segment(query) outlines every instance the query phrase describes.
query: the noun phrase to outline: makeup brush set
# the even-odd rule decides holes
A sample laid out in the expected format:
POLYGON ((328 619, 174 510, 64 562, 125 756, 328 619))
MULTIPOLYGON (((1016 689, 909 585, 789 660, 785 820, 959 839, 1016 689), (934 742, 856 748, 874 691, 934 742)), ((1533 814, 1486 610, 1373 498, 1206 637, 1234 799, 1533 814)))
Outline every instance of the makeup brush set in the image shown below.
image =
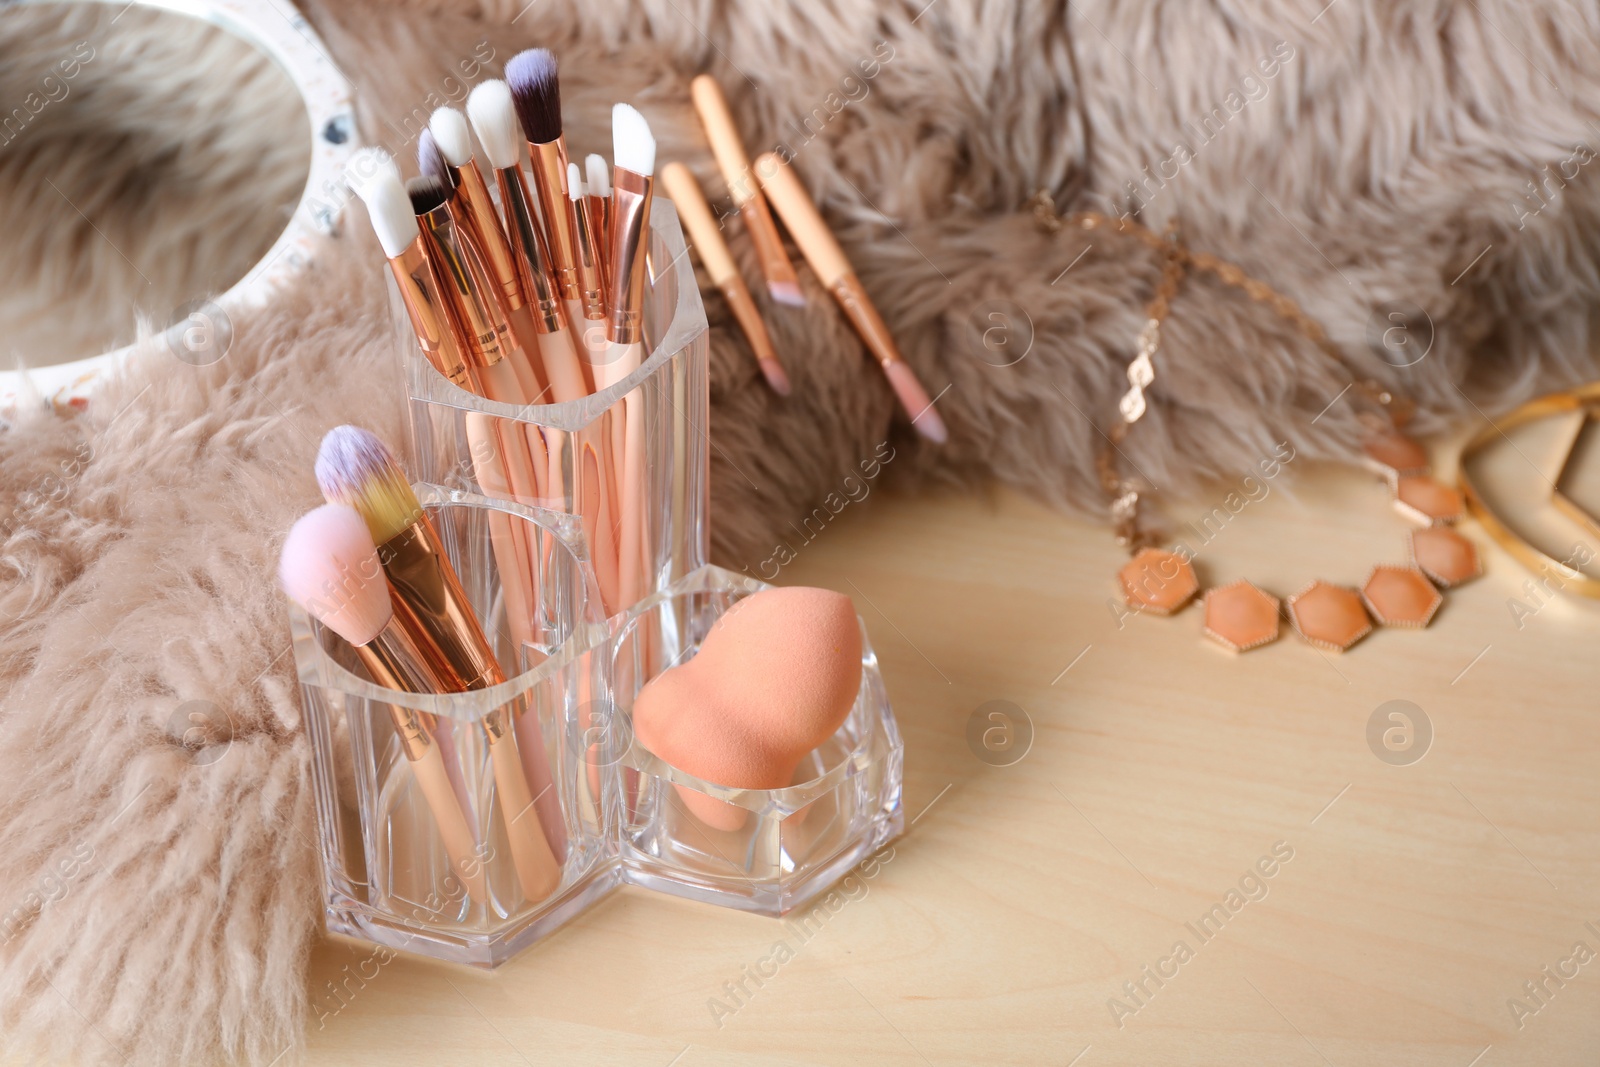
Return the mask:
MULTIPOLYGON (((613 162, 567 159, 554 56, 536 49, 508 61, 505 80, 476 85, 464 113, 441 108, 419 141, 419 177, 404 182, 391 159, 373 149, 357 153, 348 171, 390 265, 394 335, 411 410, 406 468, 372 432, 340 426, 323 439, 314 475, 328 503, 302 517, 286 538, 281 565, 311 739, 329 930, 458 962, 494 967, 623 883, 776 916, 806 903, 901 830, 900 741, 870 646, 847 598, 820 590, 780 589, 707 565, 707 326, 675 209, 654 196, 655 144, 645 117, 626 103, 613 108, 613 162)), ((793 236, 849 314, 888 337, 804 192, 785 167, 764 179, 793 236)), ((692 227, 708 270, 746 331, 766 331, 691 175, 675 166, 662 176, 692 227)), ((747 164, 735 193, 776 296, 798 301, 800 285, 770 223, 747 164)), ((883 363, 903 402, 931 407, 897 356, 883 363)), ((780 361, 751 337, 766 380, 781 394, 790 387, 780 361)))

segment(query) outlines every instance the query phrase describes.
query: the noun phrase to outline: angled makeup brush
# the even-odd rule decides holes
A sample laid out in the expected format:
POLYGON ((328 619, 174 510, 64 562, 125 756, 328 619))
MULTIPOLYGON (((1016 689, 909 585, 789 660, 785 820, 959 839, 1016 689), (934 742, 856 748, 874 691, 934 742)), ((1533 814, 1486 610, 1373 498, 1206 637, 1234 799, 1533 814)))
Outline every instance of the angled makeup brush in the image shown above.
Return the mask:
MULTIPOLYGON (((597 380, 603 372, 606 386, 621 381, 641 365, 644 350, 643 306, 656 143, 647 121, 634 107, 620 102, 613 107, 614 161, 611 248, 606 261, 611 272, 610 306, 611 343, 604 364, 596 368, 597 380)), ((646 541, 644 499, 645 458, 644 453, 643 400, 635 390, 624 398, 625 411, 618 499, 621 516, 621 533, 618 551, 621 606, 632 605, 643 595, 645 562, 641 557, 646 541)))
MULTIPOLYGON (((301 517, 290 530, 280 557, 279 580, 291 599, 350 644, 377 685, 412 693, 440 692, 439 685, 409 632, 399 623, 370 532, 360 514, 345 505, 326 504, 301 517)), ((390 713, 400 743, 439 830, 453 872, 462 880, 474 902, 485 903, 488 898, 482 866, 475 854, 474 835, 451 784, 435 737, 436 723, 428 714, 391 704, 390 713)))
POLYGON ((777 356, 763 319, 734 261, 696 179, 684 164, 672 161, 662 169, 661 180, 668 195, 676 206, 711 280, 723 294, 747 338, 763 374, 773 391, 782 396, 790 395, 790 382, 777 356))
POLYGON ((513 56, 505 65, 505 79, 510 88, 517 115, 526 138, 534 181, 561 296, 568 303, 569 320, 575 324, 582 316, 578 275, 576 241, 566 190, 568 158, 563 135, 557 60, 549 49, 530 49, 513 56))
MULTIPOLYGON (((498 297, 505 308, 513 332, 528 357, 537 352, 540 333, 552 333, 562 328, 559 316, 533 315, 518 275, 514 253, 483 176, 474 157, 467 115, 452 107, 441 107, 433 112, 425 137, 435 148, 442 175, 452 187, 459 220, 468 227, 482 257, 498 297)), ((548 387, 542 379, 542 359, 527 358, 519 361, 516 370, 523 382, 525 393, 535 401, 540 400, 548 387)), ((425 163, 422 174, 435 177, 425 163)))
POLYGON ((879 364, 914 426, 925 437, 937 443, 946 442, 948 434, 944 422, 909 364, 903 359, 885 323, 867 295, 843 251, 794 172, 773 153, 765 153, 756 160, 754 172, 820 281, 832 294, 879 364))
POLYGON ((719 167, 754 245, 772 300, 795 307, 805 306, 805 299, 794 268, 783 246, 757 181, 751 173, 751 165, 720 86, 710 74, 701 74, 691 81, 691 94, 719 167))
POLYGON ((590 392, 578 356, 579 341, 572 336, 545 237, 534 213, 533 202, 520 166, 522 137, 510 88, 504 81, 490 80, 477 85, 468 96, 468 115, 495 176, 519 279, 536 319, 543 323, 537 342, 545 374, 557 402, 579 400, 590 392))
POLYGON ((386 256, 422 352, 441 374, 465 390, 477 391, 447 298, 432 266, 415 214, 397 170, 390 159, 374 149, 362 149, 356 154, 372 153, 364 158, 352 158, 351 169, 363 175, 353 188, 366 204, 371 221, 386 256))
MULTIPOLYGON (((463 692, 495 686, 506 678, 473 611, 438 534, 386 446, 371 432, 349 425, 336 427, 323 438, 316 463, 316 478, 328 502, 349 505, 361 515, 373 539, 391 594, 410 610, 399 615, 446 691, 463 692)), ((499 708, 483 720, 501 812, 506 824, 513 860, 525 895, 531 902, 545 899, 560 882, 560 866, 537 816, 529 818, 535 801, 518 747, 517 735, 506 708, 499 708)), ((548 763, 541 751, 537 764, 548 779, 548 763)))

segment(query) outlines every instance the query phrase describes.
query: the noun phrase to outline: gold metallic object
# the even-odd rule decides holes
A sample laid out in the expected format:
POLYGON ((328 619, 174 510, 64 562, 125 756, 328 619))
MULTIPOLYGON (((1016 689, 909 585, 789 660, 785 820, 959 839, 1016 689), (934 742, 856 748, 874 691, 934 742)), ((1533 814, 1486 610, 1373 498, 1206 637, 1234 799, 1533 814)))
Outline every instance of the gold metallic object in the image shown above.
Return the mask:
MULTIPOLYGON (((1414 410, 1411 402, 1376 381, 1353 380, 1348 389, 1362 406, 1359 415, 1373 435, 1364 448, 1364 462, 1389 482, 1398 510, 1413 520, 1445 535, 1412 543, 1413 554, 1428 558, 1432 568, 1377 566, 1359 594, 1326 581, 1315 581, 1289 600, 1290 621, 1312 646, 1342 652, 1368 633, 1367 611, 1381 625, 1418 628, 1428 625, 1444 598, 1436 586, 1448 587, 1477 576, 1475 549, 1446 526, 1462 516, 1461 494, 1428 476, 1426 449, 1399 431, 1414 410)), ((1343 366, 1343 357, 1321 328, 1295 302, 1232 263, 1185 247, 1172 229, 1162 235, 1128 219, 1088 211, 1065 218, 1056 213, 1050 194, 1042 190, 1033 198, 1032 209, 1040 228, 1054 234, 1071 227, 1087 231, 1106 229, 1131 237, 1162 254, 1162 274, 1126 371, 1128 388, 1118 402, 1118 419, 1104 434, 1106 443, 1097 456, 1097 469, 1118 542, 1135 554, 1134 563, 1147 557, 1159 540, 1141 524, 1141 484, 1119 470, 1120 444, 1149 408, 1148 390, 1157 377, 1154 358, 1160 346, 1161 328, 1188 270, 1210 273, 1291 322, 1331 360, 1343 366)), ((1247 582, 1239 581, 1206 591, 1203 632, 1236 652, 1267 644, 1277 636, 1277 599, 1247 582)), ((1118 574, 1130 610, 1145 610, 1147 598, 1128 579, 1129 564, 1118 574)))
POLYGON ((422 353, 441 374, 455 384, 470 391, 475 389, 450 308, 425 247, 425 239, 419 235, 401 254, 390 260, 390 266, 422 353))
POLYGON ((643 297, 646 280, 646 258, 652 185, 651 177, 617 167, 614 172, 610 253, 605 257, 611 272, 611 288, 608 302, 611 319, 610 341, 619 344, 643 343, 643 297))
POLYGON ((561 299, 575 301, 581 298, 577 264, 576 241, 567 207, 569 198, 566 186, 568 161, 563 138, 545 144, 527 143, 536 190, 548 240, 550 258, 561 299))
POLYGON ((1479 486, 1470 475, 1471 460, 1508 431, 1542 419, 1600 407, 1600 382, 1593 382, 1569 391, 1547 395, 1525 403, 1481 430, 1464 445, 1459 464, 1458 483, 1466 502, 1468 512, 1494 540, 1520 563, 1535 574, 1555 572, 1563 578, 1563 589, 1585 597, 1600 599, 1600 581, 1579 571, 1569 562, 1556 559, 1535 546, 1511 527, 1487 502, 1479 486))

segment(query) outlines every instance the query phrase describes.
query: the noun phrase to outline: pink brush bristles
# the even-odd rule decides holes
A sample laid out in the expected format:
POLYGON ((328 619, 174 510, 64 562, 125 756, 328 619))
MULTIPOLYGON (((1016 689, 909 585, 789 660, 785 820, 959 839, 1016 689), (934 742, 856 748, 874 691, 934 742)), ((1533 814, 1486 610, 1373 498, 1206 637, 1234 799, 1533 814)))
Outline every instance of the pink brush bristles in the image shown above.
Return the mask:
POLYGON ((925 437, 937 443, 944 444, 948 438, 948 431, 932 401, 908 364, 900 360, 883 364, 885 374, 916 429, 925 437))
POLYGON ((806 302, 802 291, 797 282, 779 281, 769 281, 768 285, 770 297, 778 303, 793 307, 804 307, 806 302))

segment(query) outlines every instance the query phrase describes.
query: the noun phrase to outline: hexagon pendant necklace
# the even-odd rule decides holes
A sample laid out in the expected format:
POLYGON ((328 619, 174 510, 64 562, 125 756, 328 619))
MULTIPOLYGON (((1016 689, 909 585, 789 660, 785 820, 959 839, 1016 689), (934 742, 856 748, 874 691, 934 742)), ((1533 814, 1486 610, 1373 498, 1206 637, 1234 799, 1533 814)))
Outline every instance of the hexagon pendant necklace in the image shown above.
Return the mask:
MULTIPOLYGON (((1128 219, 1089 212, 1059 217, 1047 192, 1034 197, 1034 214, 1041 227, 1052 233, 1073 225, 1087 231, 1107 229, 1136 239, 1162 254, 1162 274, 1126 373, 1129 385, 1097 460, 1097 474, 1108 499, 1118 541, 1133 554, 1117 575, 1130 610, 1170 616, 1199 594, 1203 604, 1203 633, 1228 649, 1240 653, 1271 643, 1279 636, 1281 607, 1278 598, 1243 579, 1202 591, 1187 548, 1163 549, 1140 522, 1141 487, 1119 469, 1120 444, 1147 410, 1146 391, 1153 382, 1162 324, 1187 270, 1209 273, 1277 312, 1337 362, 1344 362, 1321 328, 1296 303, 1229 262, 1185 248, 1170 230, 1165 236, 1128 219)), ((1482 574, 1476 546, 1451 527, 1466 510, 1460 492, 1430 477, 1426 450, 1402 432, 1413 410, 1408 400, 1372 381, 1357 381, 1349 387, 1363 405, 1362 420, 1371 435, 1363 447, 1365 464, 1386 481, 1397 510, 1416 526, 1408 535, 1409 563, 1375 565, 1360 590, 1317 579, 1287 599, 1286 614, 1293 629, 1313 647, 1334 653, 1348 649, 1377 627, 1426 628, 1443 601, 1443 591, 1482 574)))

